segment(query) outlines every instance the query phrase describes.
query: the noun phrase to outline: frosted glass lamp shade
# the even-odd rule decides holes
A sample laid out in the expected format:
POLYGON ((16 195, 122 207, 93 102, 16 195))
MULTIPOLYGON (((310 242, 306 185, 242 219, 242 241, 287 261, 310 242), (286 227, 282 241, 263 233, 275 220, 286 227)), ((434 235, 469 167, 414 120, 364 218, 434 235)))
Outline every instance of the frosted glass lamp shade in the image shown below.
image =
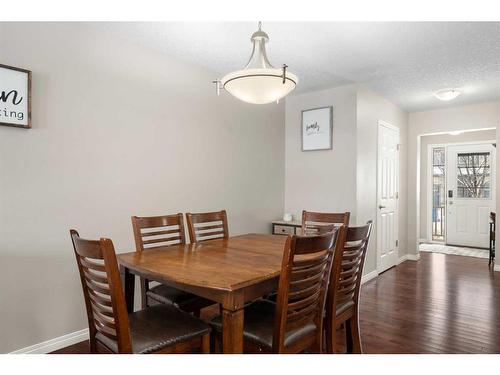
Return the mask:
POLYGON ((455 89, 444 89, 436 92, 434 95, 437 99, 444 101, 449 101, 454 99, 461 95, 461 92, 455 89))
POLYGON ((222 78, 221 83, 224 89, 240 100, 254 104, 265 104, 275 102, 290 93, 296 86, 298 79, 293 73, 286 72, 285 77, 285 82, 283 83, 283 69, 262 69, 245 69, 231 73, 222 78))

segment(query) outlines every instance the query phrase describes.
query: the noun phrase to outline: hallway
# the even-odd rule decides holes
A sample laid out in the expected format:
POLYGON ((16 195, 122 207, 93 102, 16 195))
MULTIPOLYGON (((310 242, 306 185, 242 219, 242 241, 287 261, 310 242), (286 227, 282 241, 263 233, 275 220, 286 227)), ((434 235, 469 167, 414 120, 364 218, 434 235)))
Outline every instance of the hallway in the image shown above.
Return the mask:
POLYGON ((500 278, 488 266, 488 261, 484 259, 429 253, 421 253, 421 261, 407 261, 381 275, 376 279, 365 284, 362 289, 361 306, 361 332, 365 353, 500 353, 500 278))

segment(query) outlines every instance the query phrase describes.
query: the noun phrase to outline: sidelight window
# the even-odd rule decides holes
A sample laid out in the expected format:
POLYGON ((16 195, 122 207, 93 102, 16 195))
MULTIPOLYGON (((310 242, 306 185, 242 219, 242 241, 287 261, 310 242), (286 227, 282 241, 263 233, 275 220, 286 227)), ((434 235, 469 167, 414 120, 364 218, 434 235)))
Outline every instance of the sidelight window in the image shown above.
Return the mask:
POLYGON ((436 241, 444 241, 445 221, 445 148, 440 147, 433 149, 432 160, 432 168, 433 172, 432 179, 432 235, 432 239, 436 241))

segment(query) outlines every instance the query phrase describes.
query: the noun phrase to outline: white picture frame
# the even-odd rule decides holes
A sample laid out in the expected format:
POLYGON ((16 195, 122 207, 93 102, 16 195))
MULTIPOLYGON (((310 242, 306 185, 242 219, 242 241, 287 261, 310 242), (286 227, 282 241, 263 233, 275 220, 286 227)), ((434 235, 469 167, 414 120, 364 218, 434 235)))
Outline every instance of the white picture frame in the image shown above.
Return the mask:
POLYGON ((301 121, 302 139, 302 151, 332 150, 333 146, 333 106, 326 107, 322 107, 305 110, 302 111, 301 121))
POLYGON ((27 129, 31 128, 31 71, 24 69, 0 64, 0 125, 5 126, 18 127, 27 129))

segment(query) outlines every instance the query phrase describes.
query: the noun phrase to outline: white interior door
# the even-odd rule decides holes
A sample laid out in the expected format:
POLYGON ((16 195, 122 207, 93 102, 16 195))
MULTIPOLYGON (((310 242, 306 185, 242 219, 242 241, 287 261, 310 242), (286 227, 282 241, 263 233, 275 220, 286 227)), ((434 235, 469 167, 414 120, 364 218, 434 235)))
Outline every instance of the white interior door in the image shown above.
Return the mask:
POLYGON ((390 125, 380 121, 378 129, 378 165, 377 192, 378 198, 377 213, 377 268, 378 272, 382 272, 397 264, 398 256, 398 199, 399 177, 399 129, 390 125))
POLYGON ((491 143, 477 144, 456 145, 447 147, 447 223, 446 244, 487 248, 489 243, 489 213, 495 210, 495 149, 491 143))

